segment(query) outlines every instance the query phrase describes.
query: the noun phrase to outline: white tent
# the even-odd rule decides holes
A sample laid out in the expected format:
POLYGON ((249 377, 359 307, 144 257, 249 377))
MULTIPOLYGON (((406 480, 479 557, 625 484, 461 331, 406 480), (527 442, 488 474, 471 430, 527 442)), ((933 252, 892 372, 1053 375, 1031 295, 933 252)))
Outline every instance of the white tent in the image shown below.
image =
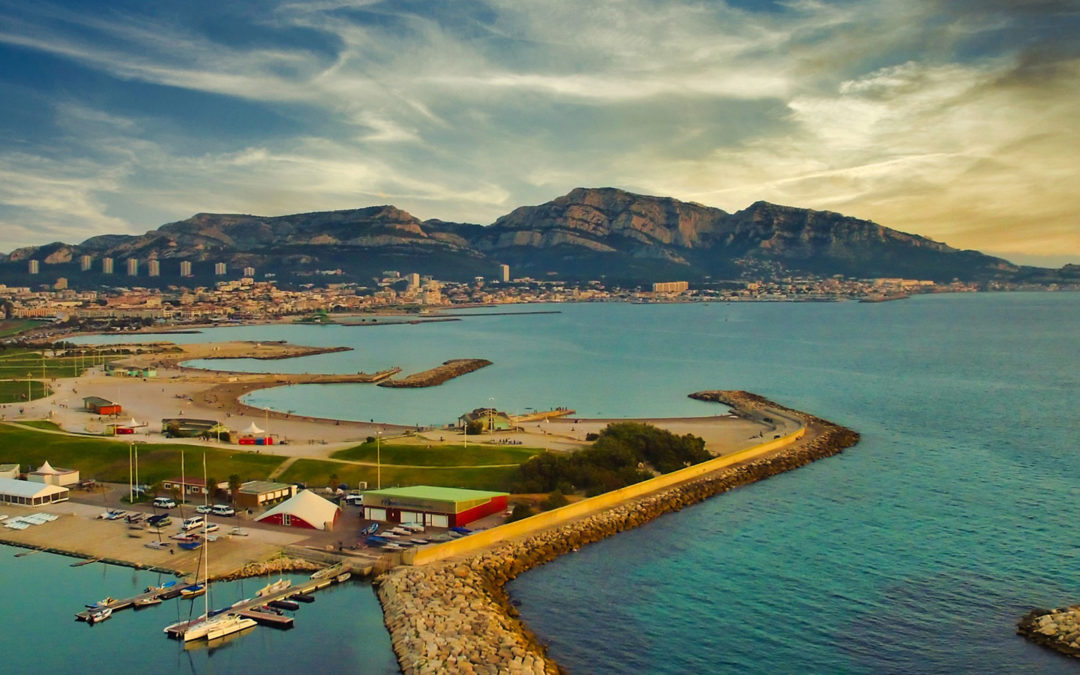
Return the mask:
POLYGON ((251 435, 255 435, 264 433, 264 429, 259 428, 253 421, 248 427, 244 429, 242 433, 251 435))
POLYGON ((135 418, 131 418, 127 425, 128 426, 132 428, 134 428, 142 426, 135 418))
POLYGON ((59 475, 61 472, 53 468, 47 460, 33 473, 45 475, 59 475))
POLYGON ((309 490, 303 490, 291 498, 271 509, 257 519, 258 521, 289 526, 328 530, 332 529, 341 511, 338 506, 317 495, 309 490))

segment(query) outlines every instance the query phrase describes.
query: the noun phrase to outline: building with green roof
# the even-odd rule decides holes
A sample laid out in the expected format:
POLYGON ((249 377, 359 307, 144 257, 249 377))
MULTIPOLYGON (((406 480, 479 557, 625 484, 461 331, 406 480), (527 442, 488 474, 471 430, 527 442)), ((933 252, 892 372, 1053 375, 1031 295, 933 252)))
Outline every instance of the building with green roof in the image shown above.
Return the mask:
POLYGON ((412 523, 433 527, 460 527, 485 516, 500 512, 507 507, 508 493, 429 486, 412 486, 399 488, 390 488, 365 492, 363 498, 365 519, 399 523, 412 523))

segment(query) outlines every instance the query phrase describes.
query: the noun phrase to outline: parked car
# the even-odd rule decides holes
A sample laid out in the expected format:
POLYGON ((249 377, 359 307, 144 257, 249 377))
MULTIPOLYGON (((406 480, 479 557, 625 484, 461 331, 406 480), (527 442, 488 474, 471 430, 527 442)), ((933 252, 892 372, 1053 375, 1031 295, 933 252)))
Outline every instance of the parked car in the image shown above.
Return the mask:
POLYGON ((203 527, 205 520, 204 516, 200 515, 196 515, 188 518, 184 521, 181 527, 182 531, 189 531, 194 529, 203 527))
POLYGON ((156 497, 153 503, 154 507, 161 508, 169 509, 177 507, 176 501, 171 498, 165 497, 156 497))
POLYGON ((233 507, 228 505, 216 504, 211 508, 211 512, 216 515, 225 516, 231 516, 235 515, 235 511, 233 507))
POLYGON ((198 505, 195 509, 197 513, 202 514, 208 514, 212 512, 212 507, 208 505, 198 505))

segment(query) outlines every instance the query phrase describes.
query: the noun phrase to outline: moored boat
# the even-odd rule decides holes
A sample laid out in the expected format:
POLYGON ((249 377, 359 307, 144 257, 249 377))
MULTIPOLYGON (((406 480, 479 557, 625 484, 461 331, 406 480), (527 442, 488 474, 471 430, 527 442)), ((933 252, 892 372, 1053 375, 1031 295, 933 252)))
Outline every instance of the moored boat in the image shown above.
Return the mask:
POLYGON ((255 620, 250 619, 234 615, 229 615, 213 621, 206 632, 206 639, 209 641, 217 640, 227 636, 257 625, 255 620))
POLYGON ((97 623, 105 620, 111 617, 113 611, 111 607, 105 606, 101 606, 90 610, 87 620, 89 624, 97 623))
POLYGON ((202 584, 194 584, 180 590, 180 594, 182 598, 189 599, 201 596, 206 593, 206 587, 202 584))
POLYGON ((276 593, 288 589, 292 584, 291 580, 280 578, 276 581, 268 584, 255 593, 256 597, 260 597, 276 593))

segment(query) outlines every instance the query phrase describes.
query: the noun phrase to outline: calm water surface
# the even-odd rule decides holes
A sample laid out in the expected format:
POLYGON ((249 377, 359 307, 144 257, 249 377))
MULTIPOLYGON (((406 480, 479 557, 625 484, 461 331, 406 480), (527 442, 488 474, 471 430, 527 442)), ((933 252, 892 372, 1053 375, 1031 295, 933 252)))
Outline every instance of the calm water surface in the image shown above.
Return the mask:
MULTIPOLYGON (((93 625, 74 621, 74 613, 106 596, 131 597, 149 585, 169 580, 157 574, 98 563, 75 568, 69 567, 76 559, 43 553, 14 557, 25 550, 0 545, 0 577, 5 583, 0 620, 0 673, 82 673, 103 670, 110 673, 222 673, 277 672, 283 669, 309 668, 310 672, 387 674, 398 672, 379 604, 370 585, 357 583, 331 587, 316 594, 316 602, 295 612, 295 627, 287 632, 258 626, 213 650, 204 647, 186 650, 182 643, 168 639, 161 630, 169 624, 202 614, 204 598, 189 600, 174 599, 144 610, 123 609, 101 624, 93 625)), ((212 585, 212 607, 222 607, 251 595, 266 582, 263 578, 212 585)), ((300 575, 287 576, 297 582, 308 577, 300 575)))
MULTIPOLYGON (((882 304, 555 305, 560 314, 469 318, 461 322, 364 328, 293 326, 239 327, 171 337, 177 340, 284 339, 304 344, 350 345, 353 351, 268 364, 301 372, 369 372, 398 364, 410 373, 456 357, 490 358, 494 365, 436 388, 411 391, 352 385, 286 387, 253 393, 248 402, 299 413, 414 424, 447 423, 467 409, 492 404, 513 411, 564 405, 584 416, 706 415, 716 408, 686 398, 687 393, 706 388, 744 388, 857 429, 863 442, 842 455, 722 496, 593 546, 525 575, 509 586, 525 617, 559 661, 575 672, 1063 672, 1076 666, 1013 635, 1016 620, 1031 606, 1073 602, 1080 598, 1080 563, 1074 507, 1080 497, 1080 463, 1078 458, 1080 294, 983 294, 923 297, 882 304)), ((229 369, 267 371, 267 361, 230 361, 229 369)))

